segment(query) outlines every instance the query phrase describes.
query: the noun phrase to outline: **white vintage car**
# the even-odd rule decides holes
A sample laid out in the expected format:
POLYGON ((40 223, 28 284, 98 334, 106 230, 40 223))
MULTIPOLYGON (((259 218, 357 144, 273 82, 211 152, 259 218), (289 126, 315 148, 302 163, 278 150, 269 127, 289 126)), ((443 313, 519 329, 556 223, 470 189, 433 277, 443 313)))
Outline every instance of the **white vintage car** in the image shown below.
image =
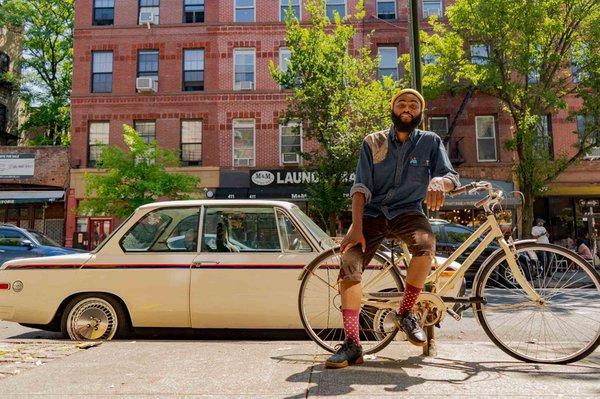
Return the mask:
POLYGON ((142 206, 92 253, 13 260, 0 266, 0 319, 38 328, 59 331, 74 340, 107 339, 125 335, 134 327, 276 329, 292 329, 303 328, 298 313, 299 277, 303 268, 322 251, 335 245, 331 238, 294 204, 278 201, 236 200, 164 201, 142 206))

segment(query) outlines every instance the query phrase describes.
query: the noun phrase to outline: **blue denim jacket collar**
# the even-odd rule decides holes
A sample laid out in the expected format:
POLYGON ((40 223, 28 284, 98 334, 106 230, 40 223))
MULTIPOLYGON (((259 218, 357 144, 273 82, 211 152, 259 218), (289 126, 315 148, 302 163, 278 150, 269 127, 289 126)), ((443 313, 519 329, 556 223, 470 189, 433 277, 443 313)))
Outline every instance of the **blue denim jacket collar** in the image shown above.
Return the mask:
MULTIPOLYGON (((395 128, 393 124, 389 129, 389 133, 388 133, 390 140, 398 145, 402 145, 404 143, 397 139, 395 128)), ((418 135, 418 129, 413 129, 413 130, 410 134, 408 140, 409 142, 413 142, 417 140, 416 139, 418 135)))

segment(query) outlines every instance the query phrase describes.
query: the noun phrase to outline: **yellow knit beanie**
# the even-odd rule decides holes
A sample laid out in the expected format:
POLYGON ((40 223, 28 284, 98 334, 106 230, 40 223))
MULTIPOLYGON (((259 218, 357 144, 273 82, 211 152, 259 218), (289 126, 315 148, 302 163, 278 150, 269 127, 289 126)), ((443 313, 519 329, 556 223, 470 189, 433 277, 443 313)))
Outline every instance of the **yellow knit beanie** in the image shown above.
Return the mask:
POLYGON ((407 88, 406 89, 402 89, 397 92, 392 98, 390 104, 391 109, 393 109, 394 105, 394 103, 398 97, 402 95, 402 94, 409 93, 414 95, 418 98, 421 103, 421 109, 425 109, 425 101, 422 95, 417 91, 413 89, 407 88))

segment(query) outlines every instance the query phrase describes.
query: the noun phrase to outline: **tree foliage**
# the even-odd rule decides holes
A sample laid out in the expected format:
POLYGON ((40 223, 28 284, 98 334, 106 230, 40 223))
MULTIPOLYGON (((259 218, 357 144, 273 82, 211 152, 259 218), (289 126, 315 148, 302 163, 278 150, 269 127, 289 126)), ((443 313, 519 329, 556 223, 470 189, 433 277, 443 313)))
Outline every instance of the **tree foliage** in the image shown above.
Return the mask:
POLYGON ((23 57, 17 63, 22 71, 21 84, 21 92, 25 104, 27 119, 21 127, 21 131, 27 131, 39 135, 34 140, 34 144, 47 144, 51 145, 68 143, 70 127, 69 106, 72 73, 74 0, 3 0, 0 10, 0 25, 22 36, 23 57))
POLYGON ((130 214, 138 207, 144 204, 164 199, 168 200, 187 199, 193 196, 198 196, 196 191, 199 180, 195 177, 187 174, 167 172, 166 167, 179 166, 179 159, 176 152, 158 147, 156 142, 146 143, 132 127, 124 125, 124 140, 128 150, 113 146, 104 146, 98 161, 99 172, 85 173, 86 191, 85 200, 80 203, 79 212, 95 215, 115 215, 119 217, 124 217, 130 214))
POLYGON ((281 71, 272 61, 270 67, 273 78, 281 85, 291 89, 284 121, 296 120, 303 122, 304 136, 318 144, 318 148, 303 152, 304 166, 315 171, 319 181, 308 186, 310 205, 315 209, 331 234, 335 234, 335 221, 339 212, 347 208, 349 201, 345 194, 350 174, 354 171, 358 156, 361 140, 369 133, 389 127, 389 100, 396 85, 395 81, 387 76, 383 81, 377 79, 378 58, 373 56, 367 43, 355 49, 357 33, 354 25, 364 17, 364 9, 360 1, 355 14, 342 19, 337 14, 333 22, 325 14, 325 0, 309 0, 306 5, 310 18, 310 23, 301 25, 290 13, 286 21, 286 46, 291 53, 286 72, 281 71))
POLYGON ((422 32, 423 54, 437 62, 423 66, 424 90, 429 99, 447 93, 466 92, 470 90, 490 95, 498 99, 513 121, 513 136, 503 145, 517 154, 517 161, 514 169, 521 190, 525 196, 523 229, 526 234, 531 230, 533 215, 533 200, 546 192, 548 184, 571 165, 583 157, 596 142, 590 135, 598 134, 598 125, 588 127, 586 135, 577 140, 575 151, 552 151, 551 138, 545 137, 541 117, 561 111, 568 112, 573 119, 578 114, 595 115, 598 123, 600 106, 600 52, 600 3, 596 0, 456 0, 447 10, 447 24, 431 19, 433 29, 430 33, 422 32), (487 48, 487 58, 471 59, 470 45, 481 45, 487 48), (568 98, 580 98, 583 104, 580 110, 572 112, 567 103, 568 98), (573 83, 573 70, 578 70, 575 77, 580 81, 573 83))

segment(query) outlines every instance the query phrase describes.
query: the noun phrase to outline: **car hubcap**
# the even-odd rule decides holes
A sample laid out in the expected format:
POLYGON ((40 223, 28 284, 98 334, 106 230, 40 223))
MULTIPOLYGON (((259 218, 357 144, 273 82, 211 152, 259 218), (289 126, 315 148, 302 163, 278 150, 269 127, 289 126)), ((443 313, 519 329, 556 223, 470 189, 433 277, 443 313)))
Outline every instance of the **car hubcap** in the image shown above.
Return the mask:
POLYGON ((114 309, 110 304, 103 300, 96 298, 91 298, 77 304, 72 310, 69 316, 68 325, 69 335, 72 339, 79 340, 109 340, 115 335, 117 324, 117 317, 114 309))

